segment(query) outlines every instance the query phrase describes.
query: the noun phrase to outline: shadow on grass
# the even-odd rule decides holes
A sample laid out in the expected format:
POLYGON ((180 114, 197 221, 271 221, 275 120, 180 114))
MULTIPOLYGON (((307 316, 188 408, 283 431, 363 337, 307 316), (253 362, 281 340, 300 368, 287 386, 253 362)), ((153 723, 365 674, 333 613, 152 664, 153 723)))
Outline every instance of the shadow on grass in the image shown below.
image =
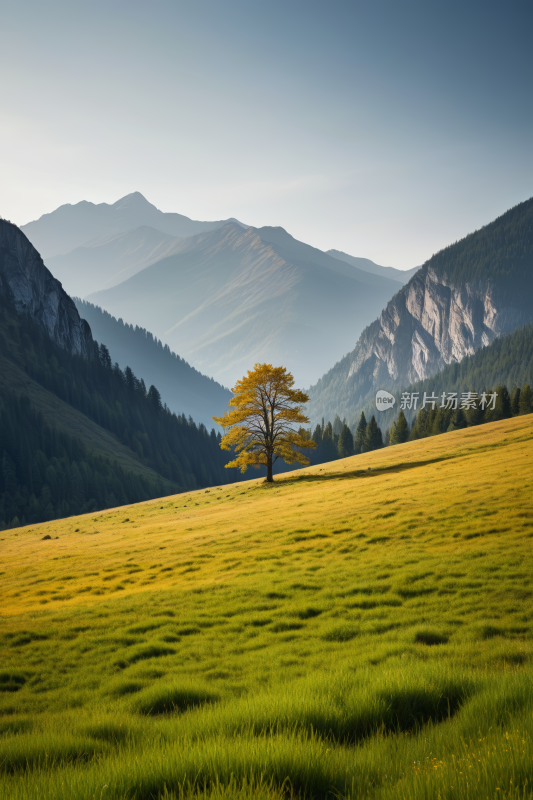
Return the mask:
POLYGON ((297 475, 290 477, 277 476, 274 482, 270 484, 266 482, 259 484, 259 488, 269 489, 274 486, 279 487, 282 485, 291 485, 305 483, 325 482, 333 480, 352 480, 356 478, 362 478, 369 479, 386 474, 394 474, 409 470, 427 466, 438 463, 453 460, 454 456, 443 456, 437 458, 418 461, 400 463, 388 466, 365 469, 354 470, 347 472, 338 472, 323 474, 309 474, 297 475))

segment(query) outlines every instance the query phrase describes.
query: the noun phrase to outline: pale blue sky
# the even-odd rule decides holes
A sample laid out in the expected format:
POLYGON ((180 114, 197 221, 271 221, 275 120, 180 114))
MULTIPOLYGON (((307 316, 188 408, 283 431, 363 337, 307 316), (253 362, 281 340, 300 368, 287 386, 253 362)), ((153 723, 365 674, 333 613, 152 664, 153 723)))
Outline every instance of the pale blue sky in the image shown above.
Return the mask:
POLYGON ((403 269, 420 264, 434 252, 533 195, 533 62, 531 55, 533 2, 363 2, 247 2, 200 0, 185 2, 105 0, 54 2, 19 0, 2 4, 2 47, 0 51, 0 214, 22 225, 68 201, 112 202, 135 189, 164 211, 176 211, 197 219, 219 219, 234 216, 252 225, 281 225, 298 238, 323 249, 335 248, 403 269))

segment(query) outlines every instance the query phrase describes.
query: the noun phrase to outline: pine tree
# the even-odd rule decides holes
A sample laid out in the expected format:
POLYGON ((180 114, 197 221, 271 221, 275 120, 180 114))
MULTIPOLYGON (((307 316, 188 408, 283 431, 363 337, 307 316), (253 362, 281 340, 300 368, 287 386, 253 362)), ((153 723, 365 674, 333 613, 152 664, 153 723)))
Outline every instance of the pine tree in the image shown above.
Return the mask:
POLYGON ((378 426, 374 414, 367 426, 365 433, 364 449, 366 453, 383 447, 382 432, 378 426))
POLYGON ((324 429, 322 439, 322 456, 326 462, 337 458, 337 450, 335 446, 332 426, 330 422, 328 422, 324 429))
POLYGON ((154 385, 151 385, 148 391, 148 398, 156 410, 158 412, 162 410, 162 404, 161 397, 160 393, 154 385))
POLYGON ((319 449, 322 443, 322 429, 320 425, 317 425, 314 432, 312 437, 316 444, 319 449))
POLYGON ((459 408, 453 412, 450 424, 448 427, 448 430, 455 430, 462 429, 467 427, 467 422, 464 410, 461 408, 459 408))
POLYGON ((333 433, 339 436, 342 431, 343 423, 340 418, 338 414, 336 414, 334 419, 333 426, 333 433))
POLYGON ((338 452, 339 458, 343 458, 351 456, 354 454, 353 439, 352 433, 346 423, 344 423, 339 437, 338 446, 338 452))
POLYGON ((475 426, 481 424, 483 421, 483 413, 478 402, 474 407, 466 411, 466 417, 468 426, 475 426))
POLYGON ((519 413, 519 406, 521 389, 515 385, 511 392, 511 412, 512 416, 517 416, 519 413))
POLYGON ((100 344, 99 348, 99 352, 100 362, 103 368, 107 371, 111 371, 112 364, 110 354, 108 348, 104 344, 100 344))
POLYGON ((354 438, 354 453, 358 454, 365 451, 363 449, 364 447, 365 435, 367 424, 366 418, 364 412, 361 412, 360 420, 359 421, 354 438))
POLYGON ((425 408, 421 408, 418 413, 413 425, 409 438, 409 440, 414 440, 424 438, 427 436, 426 428, 427 420, 428 415, 425 408))
POLYGON ((404 412, 400 409, 397 420, 393 423, 390 438, 391 444, 399 444, 407 442, 409 435, 409 427, 404 412))
POLYGON ((531 388, 529 384, 525 384, 522 388, 520 395, 519 406, 519 412, 521 415, 531 413, 533 409, 532 400, 532 392, 531 388))
POLYGON ((430 434, 431 436, 435 435, 439 435, 444 432, 445 428, 443 427, 444 423, 444 415, 442 409, 438 408, 431 427, 430 434))
POLYGON ((497 395, 494 412, 493 413, 492 419, 497 420, 506 419, 511 417, 511 399, 507 387, 501 384, 496 387, 495 391, 497 395))

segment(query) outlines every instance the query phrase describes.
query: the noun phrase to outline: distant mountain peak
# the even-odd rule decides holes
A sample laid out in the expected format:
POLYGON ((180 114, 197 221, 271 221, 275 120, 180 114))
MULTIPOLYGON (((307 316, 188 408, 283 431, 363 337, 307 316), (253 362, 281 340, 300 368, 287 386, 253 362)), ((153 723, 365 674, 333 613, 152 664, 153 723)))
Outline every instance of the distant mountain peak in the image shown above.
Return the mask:
POLYGON ((130 207, 135 206, 141 208, 143 207, 156 208, 153 204, 151 204, 140 192, 136 191, 121 198, 112 205, 118 209, 122 207, 130 207))
POLYGON ((177 213, 163 212, 147 200, 141 192, 135 191, 124 196, 112 204, 83 201, 73 205, 67 204, 23 226, 23 229, 33 244, 45 259, 60 255, 64 255, 81 246, 100 238, 129 231, 142 225, 151 227, 167 235, 184 238, 220 227, 224 221, 196 221, 177 213))

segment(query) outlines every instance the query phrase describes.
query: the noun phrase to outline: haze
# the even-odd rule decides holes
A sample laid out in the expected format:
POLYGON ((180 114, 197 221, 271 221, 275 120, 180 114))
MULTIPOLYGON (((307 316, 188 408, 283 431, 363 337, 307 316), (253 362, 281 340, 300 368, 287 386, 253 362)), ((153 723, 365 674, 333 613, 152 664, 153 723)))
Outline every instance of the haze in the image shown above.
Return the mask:
POLYGON ((233 2, 25 2, 2 7, 0 135, 0 215, 22 225, 63 204, 85 200, 112 203, 129 192, 140 191, 159 208, 202 220, 234 217, 253 226, 281 225, 297 238, 323 250, 336 249, 404 270, 422 263, 435 252, 533 194, 533 129, 531 36, 533 12, 531 3, 285 2, 253 3, 233 2))

